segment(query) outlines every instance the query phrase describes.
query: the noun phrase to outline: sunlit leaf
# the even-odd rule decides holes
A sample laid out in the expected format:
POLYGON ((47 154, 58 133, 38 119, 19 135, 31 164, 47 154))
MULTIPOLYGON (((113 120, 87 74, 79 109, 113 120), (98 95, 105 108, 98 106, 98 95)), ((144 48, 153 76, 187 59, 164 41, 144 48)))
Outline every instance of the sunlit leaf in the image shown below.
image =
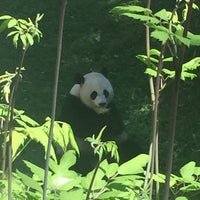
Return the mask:
MULTIPOLYGON (((28 161, 24 161, 24 162, 26 165, 34 175, 36 177, 34 178, 41 181, 45 180, 44 179, 45 170, 38 166, 28 161)), ((51 174, 51 172, 47 172, 50 174, 51 174)))
POLYGON ((188 198, 184 196, 179 196, 178 198, 177 196, 175 200, 188 200, 188 198))
POLYGON ((122 175, 129 174, 134 174, 143 173, 144 171, 143 167, 145 167, 149 159, 149 156, 145 154, 141 154, 136 157, 126 162, 119 166, 119 168, 118 173, 122 175))
POLYGON ((18 151, 20 147, 22 147, 23 144, 24 146, 24 143, 27 138, 27 136, 21 133, 14 130, 13 129, 12 136, 12 145, 13 157, 15 157, 15 156, 18 151))
POLYGON ((32 46, 34 43, 33 36, 32 38, 31 34, 27 33, 25 34, 30 46, 32 46))
POLYGON ((166 10, 167 9, 163 9, 161 10, 156 13, 155 12, 155 16, 160 18, 161 19, 165 21, 166 21, 170 20, 168 18, 168 14, 166 10))
POLYGON ((61 165, 65 166, 62 168, 67 169, 68 169, 76 163, 76 154, 74 150, 70 150, 66 152, 65 153, 62 157, 60 161, 60 165, 61 165))
POLYGON ((8 28, 12 28, 13 27, 17 24, 17 20, 14 18, 13 18, 9 20, 8 24, 8 28))
POLYGON ((120 14, 131 18, 137 19, 144 22, 151 22, 156 24, 160 21, 155 18, 139 14, 127 13, 122 13, 124 14, 120 14))
POLYGON ((140 13, 140 12, 145 14, 147 15, 153 12, 150 10, 150 9, 139 6, 135 6, 130 5, 126 6, 118 6, 112 9, 112 12, 117 14, 128 13, 128 12, 131 13, 140 13))
POLYGON ((166 42, 169 38, 169 34, 167 32, 156 30, 155 30, 151 33, 151 37, 152 37, 162 42, 162 44, 166 43, 166 42))
POLYGON ((70 143, 72 146, 76 151, 76 152, 80 155, 79 149, 75 139, 74 136, 73 131, 72 133, 72 128, 70 132, 69 130, 69 139, 70 143))
MULTIPOLYGON (((150 55, 156 55, 158 58, 160 55, 160 51, 156 49, 150 49, 150 55)), ((158 61, 158 60, 157 59, 157 61, 158 61)))
POLYGON ((70 125, 66 123, 63 123, 62 126, 62 132, 64 144, 63 149, 65 146, 66 148, 69 143, 69 135, 72 130, 70 125))
POLYGON ((182 176, 187 183, 187 181, 190 182, 194 180, 194 176, 193 176, 195 169, 196 163, 193 161, 192 161, 188 163, 181 168, 180 171, 181 176, 182 176))
POLYGON ((24 48, 25 47, 26 49, 27 45, 27 42, 25 34, 21 34, 23 35, 20 35, 20 38, 22 42, 24 48))
POLYGON ((151 76, 156 77, 157 77, 157 71, 151 68, 146 68, 145 73, 151 76))
POLYGON ((196 35, 190 32, 188 32, 188 37, 190 40, 190 44, 194 46, 200 46, 200 35, 196 35))
POLYGON ((22 120, 28 124, 32 126, 38 126, 39 124, 37 122, 26 115, 20 115, 21 120, 22 120))
MULTIPOLYGON (((44 125, 40 127, 29 127, 24 130, 26 133, 26 134, 30 136, 30 138, 34 140, 35 141, 40 142, 44 147, 46 153, 47 150, 48 140, 48 136, 46 131, 48 131, 48 129, 46 130, 44 125)), ((52 146, 51 147, 51 155, 54 160, 57 160, 55 153, 55 152, 52 146)))
POLYGON ((42 192, 42 188, 38 183, 38 182, 34 180, 34 179, 30 177, 25 174, 24 174, 17 170, 17 173, 20 178, 21 178, 25 185, 31 188, 36 190, 37 191, 42 192))
POLYGON ((6 35, 8 36, 6 37, 9 37, 18 33, 20 31, 12 31, 6 35))
POLYGON ((190 39, 187 38, 176 34, 174 35, 177 40, 181 43, 182 43, 188 47, 190 46, 190 39))

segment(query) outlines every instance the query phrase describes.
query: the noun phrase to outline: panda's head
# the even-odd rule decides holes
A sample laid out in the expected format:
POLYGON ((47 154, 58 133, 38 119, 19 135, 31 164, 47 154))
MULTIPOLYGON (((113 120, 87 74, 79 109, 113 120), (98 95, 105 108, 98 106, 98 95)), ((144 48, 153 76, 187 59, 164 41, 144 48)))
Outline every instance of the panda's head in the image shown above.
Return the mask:
POLYGON ((91 72, 83 76, 79 75, 76 79, 76 83, 72 88, 70 92, 70 94, 79 98, 82 102, 84 104, 88 107, 94 110, 98 114, 107 112, 109 110, 108 107, 109 103, 112 101, 114 94, 112 86, 110 82, 103 74, 95 72, 91 72))

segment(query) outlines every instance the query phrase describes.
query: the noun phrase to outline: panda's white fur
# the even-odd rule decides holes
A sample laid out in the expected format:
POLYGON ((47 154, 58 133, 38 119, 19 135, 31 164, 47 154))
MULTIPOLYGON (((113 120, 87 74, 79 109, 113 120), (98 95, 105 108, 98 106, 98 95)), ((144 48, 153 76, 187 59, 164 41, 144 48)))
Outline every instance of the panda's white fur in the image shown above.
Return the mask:
POLYGON ((75 84, 72 88, 70 92, 70 94, 79 98, 82 102, 84 104, 95 111, 98 114, 104 113, 110 111, 107 107, 112 100, 114 96, 114 94, 112 86, 110 82, 103 74, 95 72, 91 72, 91 73, 86 74, 83 76, 84 80, 79 84, 75 84), (93 99, 92 96, 91 96, 93 93, 93 99))

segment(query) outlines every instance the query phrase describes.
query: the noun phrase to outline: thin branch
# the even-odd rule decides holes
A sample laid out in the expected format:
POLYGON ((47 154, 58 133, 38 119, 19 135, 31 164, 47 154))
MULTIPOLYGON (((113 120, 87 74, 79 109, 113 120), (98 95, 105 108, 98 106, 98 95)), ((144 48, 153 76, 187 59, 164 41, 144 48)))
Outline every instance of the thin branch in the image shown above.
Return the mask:
MULTIPOLYGON (((8 128, 5 132, 6 134, 9 130, 9 137, 8 154, 8 200, 12 200, 12 135, 13 127, 12 127, 14 111, 16 96, 19 84, 21 72, 21 68, 22 68, 26 51, 26 49, 23 49, 22 53, 22 57, 20 61, 19 68, 18 66, 17 71, 15 83, 12 90, 9 105, 8 114, 7 118, 8 122, 8 128)), ((3 152, 6 153, 6 152, 7 151, 3 152)))
MULTIPOLYGON (((173 91, 172 107, 171 114, 170 122, 169 139, 169 147, 167 163, 166 179, 165 183, 164 194, 163 200, 168 200, 169 196, 170 177, 171 175, 173 159, 173 150, 175 134, 176 124, 177 113, 178 101, 179 93, 180 79, 182 70, 182 66, 184 61, 185 49, 185 45, 183 44, 181 44, 180 48, 179 59, 174 59, 176 75, 175 73, 175 79, 173 91)), ((192 6, 195 1, 196 0, 190 0, 189 4, 188 5, 188 11, 186 21, 184 27, 183 37, 187 37, 187 34, 189 27, 191 16, 192 10, 192 6)))
POLYGON ((58 40, 57 54, 57 58, 55 68, 54 86, 53 93, 52 111, 51 116, 51 122, 50 127, 48 144, 47 151, 46 159, 45 174, 44 179, 43 196, 43 200, 46 200, 47 198, 47 194, 48 176, 49 164, 50 156, 50 152, 53 136, 53 131, 55 118, 56 108, 57 96, 57 92, 59 76, 60 64, 62 48, 63 29, 64 25, 65 12, 67 3, 67 0, 62 0, 61 10, 60 15, 60 20, 58 40))
POLYGON ((96 175, 99 168, 99 166, 101 162, 101 161, 102 160, 98 161, 97 166, 95 167, 93 175, 88 189, 87 191, 86 200, 89 200, 91 191, 92 191, 92 189, 96 175))

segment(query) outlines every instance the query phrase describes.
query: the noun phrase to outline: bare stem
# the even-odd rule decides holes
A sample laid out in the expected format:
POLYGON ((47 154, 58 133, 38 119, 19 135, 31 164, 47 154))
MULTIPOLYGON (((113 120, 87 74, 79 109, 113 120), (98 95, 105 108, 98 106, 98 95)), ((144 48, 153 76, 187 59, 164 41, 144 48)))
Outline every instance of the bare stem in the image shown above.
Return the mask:
POLYGON ((57 58, 55 68, 54 86, 53 93, 52 111, 51 116, 51 122, 50 127, 48 144, 47 151, 46 159, 45 174, 44 179, 43 196, 43 200, 46 200, 47 198, 47 194, 48 176, 49 164, 50 156, 50 152, 53 136, 53 132, 55 117, 56 110, 57 94, 58 83, 60 66, 61 55, 62 47, 63 30, 64 24, 65 13, 67 2, 67 0, 62 0, 61 10, 60 15, 60 20, 58 40, 57 54, 57 58))
MULTIPOLYGON (((17 71, 15 83, 12 90, 10 98, 8 113, 7 118, 8 122, 7 123, 7 128, 5 131, 5 133, 9 132, 9 137, 8 154, 8 200, 12 200, 12 136, 13 124, 12 126, 13 120, 14 111, 16 96, 19 84, 21 72, 21 68, 22 68, 26 51, 24 48, 22 52, 22 57, 20 61, 19 68, 18 66, 17 71)), ((6 150, 4 153, 6 154, 6 150)), ((5 167, 4 165, 4 169, 5 171, 5 167)), ((3 156, 5 156, 4 154, 3 156)))
MULTIPOLYGON (((168 200, 169 196, 169 192, 170 178, 172 169, 173 157, 173 149, 175 134, 176 124, 177 112, 179 93, 180 79, 182 70, 182 66, 184 61, 185 50, 185 46, 183 43, 180 47, 179 59, 174 58, 175 70, 175 79, 173 91, 172 103, 172 107, 170 121, 169 140, 169 146, 167 163, 166 178, 164 192, 163 200, 168 200)), ((184 27, 183 37, 187 37, 187 34, 190 22, 192 10, 192 6, 195 0, 190 0, 189 4, 188 5, 188 11, 186 21, 184 27)))

